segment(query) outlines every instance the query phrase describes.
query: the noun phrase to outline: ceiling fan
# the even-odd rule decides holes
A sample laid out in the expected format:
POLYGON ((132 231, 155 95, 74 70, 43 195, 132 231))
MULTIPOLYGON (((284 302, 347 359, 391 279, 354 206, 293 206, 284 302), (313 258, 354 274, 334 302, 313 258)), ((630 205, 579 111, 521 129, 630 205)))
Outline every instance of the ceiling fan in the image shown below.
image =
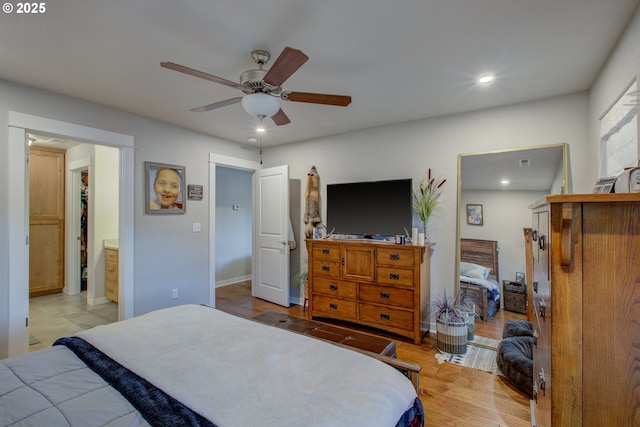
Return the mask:
POLYGON ((162 67, 208 80, 240 90, 247 95, 224 100, 192 109, 195 112, 204 112, 242 102, 244 108, 247 113, 262 120, 266 117, 271 117, 275 124, 279 126, 289 124, 290 120, 280 107, 280 100, 339 106, 348 106, 351 102, 351 96, 285 91, 280 86, 310 58, 301 51, 286 46, 268 71, 263 68, 272 56, 268 52, 263 50, 252 51, 252 57, 260 68, 245 71, 241 75, 238 83, 213 75, 171 62, 161 62, 162 67))

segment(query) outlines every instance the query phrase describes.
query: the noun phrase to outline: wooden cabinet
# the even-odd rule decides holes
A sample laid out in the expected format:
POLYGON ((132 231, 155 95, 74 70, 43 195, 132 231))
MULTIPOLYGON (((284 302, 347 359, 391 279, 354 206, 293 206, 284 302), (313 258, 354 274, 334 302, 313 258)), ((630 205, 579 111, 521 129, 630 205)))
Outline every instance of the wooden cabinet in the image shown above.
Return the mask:
POLYGON ((64 253, 65 193, 65 154, 64 150, 41 147, 30 147, 29 153, 29 293, 31 297, 61 292, 64 286, 64 253))
POLYGON ((114 249, 107 249, 105 251, 105 269, 106 273, 105 288, 105 296, 109 299, 115 302, 118 302, 118 295, 119 291, 118 280, 118 250, 114 249))
POLYGON ((533 205, 532 248, 533 267, 532 316, 537 344, 534 349, 534 385, 536 397, 532 406, 532 421, 538 426, 623 426, 640 425, 640 414, 637 403, 640 377, 637 373, 640 356, 640 233, 640 194, 604 194, 551 196, 533 205))
POLYGON ((429 321, 430 287, 430 250, 433 244, 424 246, 400 245, 379 242, 315 240, 306 240, 309 256, 309 309, 311 317, 321 317, 347 321, 380 329, 410 338, 418 345, 422 340, 423 334, 422 330, 428 330, 429 321))
POLYGON ((527 312, 527 289, 525 284, 511 281, 503 281, 503 289, 504 309, 510 311, 526 314, 527 312))

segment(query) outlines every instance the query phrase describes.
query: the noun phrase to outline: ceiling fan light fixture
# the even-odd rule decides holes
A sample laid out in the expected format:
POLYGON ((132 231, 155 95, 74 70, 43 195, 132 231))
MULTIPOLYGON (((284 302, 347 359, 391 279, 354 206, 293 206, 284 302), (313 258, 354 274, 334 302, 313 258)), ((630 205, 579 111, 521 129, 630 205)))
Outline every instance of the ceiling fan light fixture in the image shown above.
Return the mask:
POLYGON ((254 117, 259 118, 270 117, 277 113, 280 109, 280 98, 261 93, 255 93, 253 94, 249 94, 242 98, 242 103, 243 107, 248 114, 254 117))

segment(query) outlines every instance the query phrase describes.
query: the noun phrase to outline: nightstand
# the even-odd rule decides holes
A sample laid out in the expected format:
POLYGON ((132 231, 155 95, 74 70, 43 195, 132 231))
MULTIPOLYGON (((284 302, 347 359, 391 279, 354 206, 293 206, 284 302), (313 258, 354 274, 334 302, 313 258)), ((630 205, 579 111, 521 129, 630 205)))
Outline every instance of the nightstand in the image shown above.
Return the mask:
POLYGON ((503 283, 503 297, 504 309, 509 311, 526 314, 527 294, 526 285, 518 282, 508 281, 504 280, 503 283))

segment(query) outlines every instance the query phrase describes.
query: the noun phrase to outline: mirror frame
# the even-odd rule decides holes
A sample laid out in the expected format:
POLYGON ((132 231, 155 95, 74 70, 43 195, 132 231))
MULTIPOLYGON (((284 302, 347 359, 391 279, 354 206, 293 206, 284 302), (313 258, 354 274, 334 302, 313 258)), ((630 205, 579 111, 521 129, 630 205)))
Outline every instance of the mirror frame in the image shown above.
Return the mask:
POLYGON ((461 238, 460 234, 461 228, 461 212, 462 170, 461 171, 463 157, 483 155, 486 154, 496 154, 510 152, 550 148, 558 147, 562 148, 562 156, 563 177, 562 194, 568 194, 572 192, 569 171, 569 155, 567 143, 553 144, 505 149, 458 154, 457 167, 457 191, 456 212, 457 216, 456 225, 455 263, 454 290, 456 296, 460 291, 460 281, 459 277, 460 269, 461 247, 460 242, 461 238))

